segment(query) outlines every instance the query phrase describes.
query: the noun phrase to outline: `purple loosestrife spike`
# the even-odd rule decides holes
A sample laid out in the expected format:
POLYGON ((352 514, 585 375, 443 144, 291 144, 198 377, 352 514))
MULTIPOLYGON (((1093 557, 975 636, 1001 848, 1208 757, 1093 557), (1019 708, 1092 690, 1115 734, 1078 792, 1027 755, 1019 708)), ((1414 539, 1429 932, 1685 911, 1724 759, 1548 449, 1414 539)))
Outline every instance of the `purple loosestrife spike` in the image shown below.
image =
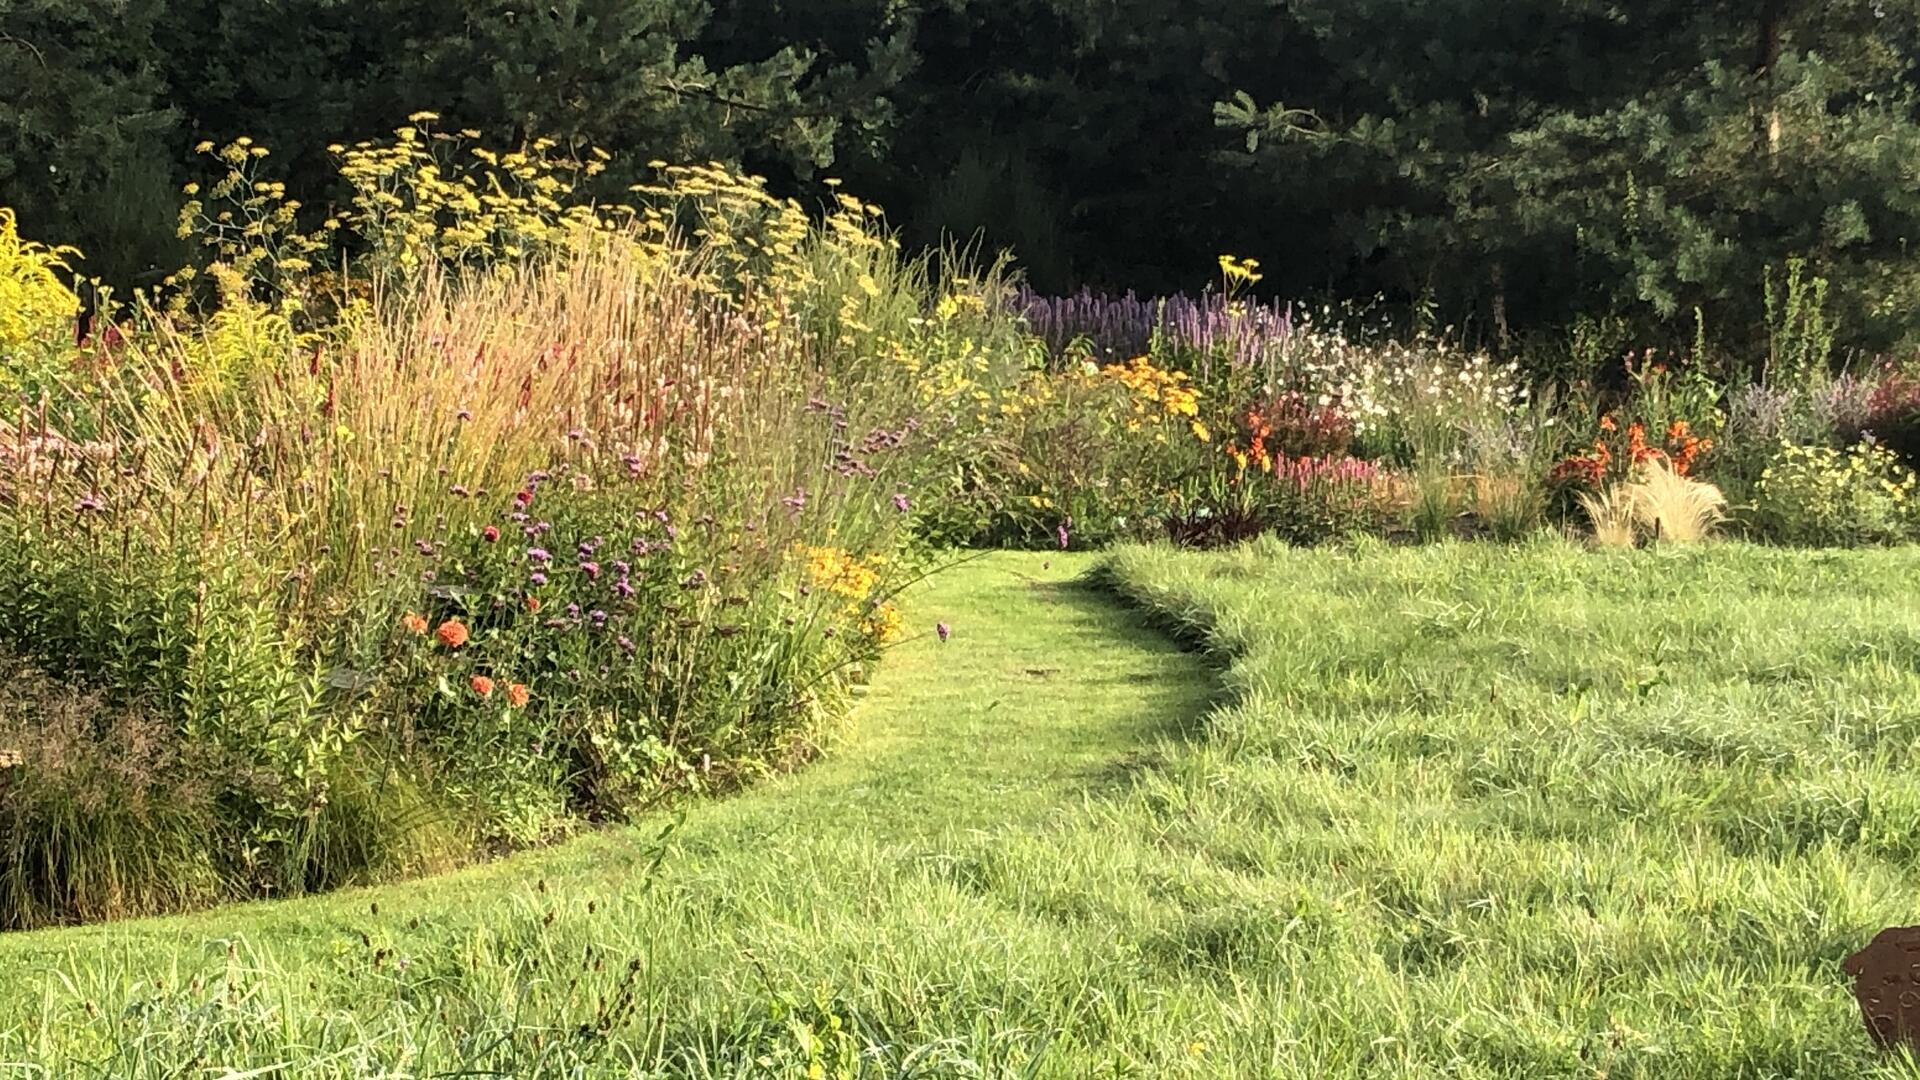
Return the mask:
POLYGON ((950 639, 952 631, 949 625, 944 622, 938 622, 936 625, 936 633, 940 641, 944 643, 950 639))
POLYGON ((1070 545, 1070 521, 1061 523, 1057 528, 1056 535, 1058 545, 1061 550, 1067 550, 1070 545))

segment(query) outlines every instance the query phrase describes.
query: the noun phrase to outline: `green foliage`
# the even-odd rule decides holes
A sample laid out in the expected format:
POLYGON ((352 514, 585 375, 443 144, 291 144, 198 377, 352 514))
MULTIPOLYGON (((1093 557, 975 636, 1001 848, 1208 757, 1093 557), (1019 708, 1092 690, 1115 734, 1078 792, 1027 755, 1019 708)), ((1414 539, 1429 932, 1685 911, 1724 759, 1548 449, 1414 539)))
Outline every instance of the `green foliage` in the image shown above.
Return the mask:
POLYGON ((1779 279, 1769 270, 1764 282, 1769 349, 1765 377, 1769 384, 1792 387, 1821 383, 1828 374, 1836 335, 1827 315, 1829 281, 1821 277, 1807 278, 1805 259, 1791 259, 1779 279))

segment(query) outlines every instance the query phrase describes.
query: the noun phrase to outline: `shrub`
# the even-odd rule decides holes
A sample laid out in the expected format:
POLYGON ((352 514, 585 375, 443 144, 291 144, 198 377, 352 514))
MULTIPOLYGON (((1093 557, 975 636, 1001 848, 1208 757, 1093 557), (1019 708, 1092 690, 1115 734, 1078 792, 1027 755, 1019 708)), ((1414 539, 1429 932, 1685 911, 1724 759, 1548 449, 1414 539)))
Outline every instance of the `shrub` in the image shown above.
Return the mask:
POLYGON ((1916 523, 1914 494, 1920 479, 1887 448, 1863 443, 1844 450, 1781 444, 1759 478, 1752 523, 1761 534, 1782 543, 1847 546, 1896 542, 1913 536, 1916 523))
POLYGON ((1887 374, 1868 394, 1863 415, 1857 425, 1865 435, 1870 435, 1876 443, 1894 452, 1910 467, 1920 468, 1920 379, 1908 373, 1896 371, 1887 374))

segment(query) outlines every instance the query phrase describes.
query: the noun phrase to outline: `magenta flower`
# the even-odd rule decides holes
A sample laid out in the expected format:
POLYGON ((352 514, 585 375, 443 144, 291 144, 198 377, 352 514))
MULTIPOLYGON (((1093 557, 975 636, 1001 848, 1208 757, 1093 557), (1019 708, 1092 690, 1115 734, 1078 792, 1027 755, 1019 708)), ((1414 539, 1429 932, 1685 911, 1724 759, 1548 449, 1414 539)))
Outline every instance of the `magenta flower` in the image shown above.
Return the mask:
POLYGON ((1070 543, 1070 538, 1069 522, 1063 522, 1057 527, 1056 534, 1058 545, 1061 550, 1068 550, 1070 543))
POLYGON ((938 622, 935 629, 939 640, 944 643, 948 641, 951 635, 951 628, 945 622, 938 622))
POLYGON ((904 513, 910 509, 910 502, 907 496, 902 493, 895 493, 892 498, 893 504, 898 511, 904 513))

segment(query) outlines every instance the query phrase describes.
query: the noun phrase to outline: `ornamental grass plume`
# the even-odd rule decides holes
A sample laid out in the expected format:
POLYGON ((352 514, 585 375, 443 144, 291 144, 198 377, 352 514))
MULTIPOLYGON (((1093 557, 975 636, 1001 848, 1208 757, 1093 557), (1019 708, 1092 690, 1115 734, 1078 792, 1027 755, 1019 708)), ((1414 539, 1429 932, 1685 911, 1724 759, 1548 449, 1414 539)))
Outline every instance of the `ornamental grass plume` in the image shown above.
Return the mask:
POLYGON ((1635 497, 1631 485, 1617 484, 1599 493, 1581 492, 1577 495, 1578 502, 1587 515, 1593 530, 1593 540, 1598 546, 1613 548, 1632 548, 1635 542, 1634 522, 1636 518, 1635 497))
POLYGON ((1705 539, 1725 518, 1726 498, 1717 486, 1689 477, 1665 459, 1656 458, 1642 464, 1631 487, 1634 522, 1655 540, 1667 543, 1696 543, 1705 539))

